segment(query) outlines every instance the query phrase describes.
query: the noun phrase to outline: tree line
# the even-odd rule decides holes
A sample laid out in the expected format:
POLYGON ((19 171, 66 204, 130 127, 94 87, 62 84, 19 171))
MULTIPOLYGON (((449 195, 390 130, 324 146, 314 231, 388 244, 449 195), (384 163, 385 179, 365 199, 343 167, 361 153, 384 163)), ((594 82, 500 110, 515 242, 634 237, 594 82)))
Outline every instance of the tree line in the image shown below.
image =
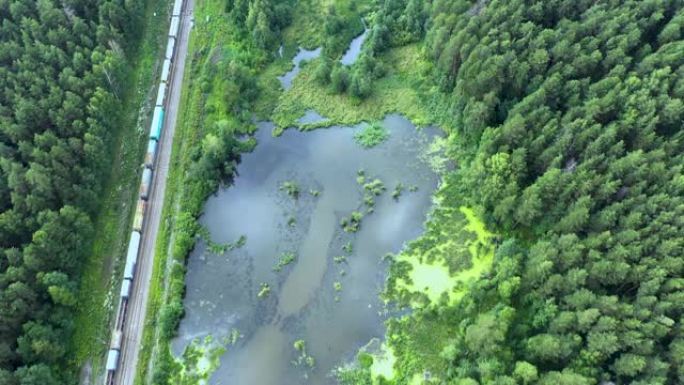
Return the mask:
POLYGON ((117 127, 122 94, 125 87, 126 55, 136 40, 144 2, 105 0, 0 0, 0 165, 0 383, 9 385, 52 384, 71 383, 74 374, 65 370, 68 358, 67 343, 73 330, 73 318, 82 262, 91 245, 93 220, 98 210, 98 199, 111 158, 110 140, 117 127))
POLYGON ((561 0, 531 1, 514 0, 466 1, 435 0, 430 7, 430 26, 425 37, 425 50, 435 66, 434 81, 450 102, 445 110, 457 129, 452 147, 461 167, 451 175, 466 200, 481 207, 487 222, 502 235, 492 271, 473 286, 458 305, 416 315, 417 319, 439 320, 450 329, 449 346, 440 353, 448 368, 444 375, 449 384, 640 384, 644 385, 684 383, 684 257, 684 183, 683 170, 684 76, 684 2, 676 0, 619 1, 561 0))

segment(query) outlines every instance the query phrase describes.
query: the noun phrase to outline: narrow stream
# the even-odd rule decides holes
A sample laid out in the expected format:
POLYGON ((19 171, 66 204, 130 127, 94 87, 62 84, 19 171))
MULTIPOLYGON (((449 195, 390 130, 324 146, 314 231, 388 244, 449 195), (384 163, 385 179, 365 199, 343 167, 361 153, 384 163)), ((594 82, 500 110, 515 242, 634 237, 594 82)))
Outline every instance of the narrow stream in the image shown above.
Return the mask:
POLYGON ((348 49, 342 57, 340 61, 343 65, 351 65, 357 60, 362 48, 362 46, 366 38, 368 33, 368 29, 364 29, 362 34, 353 39, 348 49))
MULTIPOLYGON (((284 90, 289 90, 292 86, 292 82, 297 75, 301 71, 300 63, 305 60, 311 60, 317 58, 321 53, 321 49, 320 47, 313 50, 307 50, 300 47, 297 54, 295 56, 292 61, 294 65, 292 69, 283 75, 278 77, 284 90)), ((279 48, 279 53, 282 57, 282 45, 280 50, 279 48)))
POLYGON ((382 338, 384 313, 378 294, 383 285, 387 267, 381 258, 388 252, 397 253, 405 242, 419 236, 438 180, 421 156, 437 130, 418 130, 400 115, 389 115, 382 122, 391 132, 387 141, 371 149, 363 149, 352 137, 361 127, 334 127, 307 132, 288 130, 279 138, 271 137, 272 123, 260 123, 257 134, 258 144, 253 152, 243 157, 234 186, 221 190, 207 201, 201 223, 208 228, 215 242, 232 242, 244 234, 247 240, 244 246, 221 255, 211 254, 201 242, 189 257, 187 277, 186 314, 173 347, 177 354, 195 338, 211 335, 219 339, 237 329, 243 337, 228 347, 209 383, 227 385, 335 384, 330 370, 353 359, 358 349, 374 337, 382 338), (378 178, 387 190, 375 198, 374 211, 363 218, 358 233, 343 232, 339 221, 355 210, 365 211, 363 187, 357 180, 361 169, 366 183, 378 178), (300 339, 305 341, 307 355, 316 360, 313 368, 297 359, 302 355, 292 344, 300 339), (279 188, 286 180, 299 185, 299 196, 295 199, 279 188), (278 272, 274 269, 283 253, 293 253, 297 258, 278 272), (391 193, 399 182, 406 187, 396 200, 391 193), (261 284, 269 284, 270 295, 259 298, 261 284))

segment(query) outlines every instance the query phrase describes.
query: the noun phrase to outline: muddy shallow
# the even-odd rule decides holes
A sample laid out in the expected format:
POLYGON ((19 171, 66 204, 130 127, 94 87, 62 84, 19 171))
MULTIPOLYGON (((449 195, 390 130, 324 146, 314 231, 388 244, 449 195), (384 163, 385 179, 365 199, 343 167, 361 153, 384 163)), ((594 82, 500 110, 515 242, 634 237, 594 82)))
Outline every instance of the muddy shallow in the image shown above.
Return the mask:
POLYGON ((385 313, 378 296, 386 276, 386 265, 381 259, 386 253, 399 251, 404 243, 419 236, 438 180, 422 155, 436 130, 418 130, 402 116, 390 115, 382 123, 391 131, 388 141, 371 149, 363 149, 352 137, 361 127, 334 127, 305 133, 288 129, 280 138, 271 137, 272 124, 260 123, 257 149, 243 157, 234 186, 221 190, 207 201, 201 223, 208 228, 214 242, 232 242, 244 234, 248 240, 244 246, 221 255, 210 254, 200 242, 190 257, 187 275, 186 314, 173 348, 178 353, 194 338, 212 335, 218 340, 236 329, 243 335, 235 345, 228 346, 219 367, 210 379, 210 384, 261 385, 319 384, 335 383, 330 371, 353 358, 359 348, 374 337, 383 337, 385 313), (339 221, 354 210, 367 211, 363 201, 363 187, 357 182, 358 170, 364 170, 367 181, 377 178, 384 182, 386 191, 375 199, 374 212, 363 217, 358 233, 344 233, 339 221), (315 359, 315 367, 293 363, 301 354, 292 345, 299 338, 305 341, 307 354, 315 359), (296 200, 278 188, 284 181, 294 181, 301 189, 296 200), (278 271, 274 270, 282 253, 294 253, 297 260, 278 271), (399 182, 406 186, 398 200, 393 199, 392 192, 399 182), (258 298, 261 284, 268 284, 272 290, 268 296, 258 298), (335 256, 346 256, 346 262, 334 262, 335 256), (349 243, 352 247, 351 252, 343 250, 349 243), (409 186, 417 186, 417 191, 409 191, 409 186))

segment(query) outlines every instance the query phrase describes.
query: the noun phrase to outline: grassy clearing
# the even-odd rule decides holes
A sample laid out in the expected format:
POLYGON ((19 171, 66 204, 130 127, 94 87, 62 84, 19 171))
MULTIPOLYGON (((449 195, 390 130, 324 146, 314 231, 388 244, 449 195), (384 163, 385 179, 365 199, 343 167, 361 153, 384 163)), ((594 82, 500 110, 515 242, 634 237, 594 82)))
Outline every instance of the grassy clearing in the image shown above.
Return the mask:
POLYGON ((112 313, 118 303, 119 274, 128 239, 134 203, 137 198, 140 167, 147 137, 150 107, 156 93, 155 80, 160 66, 159 53, 166 40, 164 32, 168 26, 168 12, 169 2, 165 0, 152 0, 147 2, 145 20, 147 20, 138 50, 131 60, 130 80, 136 87, 129 87, 124 98, 126 124, 122 125, 112 143, 114 150, 113 167, 104 191, 102 205, 95 227, 93 248, 85 263, 78 298, 78 311, 75 318, 75 331, 70 342, 70 351, 74 352, 72 365, 75 372, 90 360, 93 374, 101 373, 104 355, 108 347, 112 313))

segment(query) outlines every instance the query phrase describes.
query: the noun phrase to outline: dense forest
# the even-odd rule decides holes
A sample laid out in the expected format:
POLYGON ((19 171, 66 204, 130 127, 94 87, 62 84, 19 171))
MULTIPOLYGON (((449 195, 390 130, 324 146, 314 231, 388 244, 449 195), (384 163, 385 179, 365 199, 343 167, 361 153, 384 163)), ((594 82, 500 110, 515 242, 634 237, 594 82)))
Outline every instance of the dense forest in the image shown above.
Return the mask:
POLYGON ((122 95, 126 85, 126 55, 137 38, 143 1, 95 0, 5 0, 0 2, 0 384, 47 385, 71 383, 73 374, 65 371, 69 356, 67 345, 73 329, 73 317, 82 261, 91 244, 92 224, 98 209, 98 197, 110 164, 112 135, 116 131, 122 95))
MULTIPOLYGON (((489 225, 501 235, 492 271, 470 287, 461 302, 416 311, 407 323, 390 323, 390 330, 408 337, 419 332, 409 325, 430 324, 434 335, 448 335, 447 346, 431 356, 444 363, 445 373, 431 373, 447 383, 464 385, 487 384, 675 384, 684 382, 684 282, 683 235, 684 194, 682 125, 684 121, 684 2, 675 0, 629 1, 467 1, 435 0, 422 8, 427 15, 424 48, 435 69, 430 78, 449 103, 438 112, 452 121, 456 131, 450 135, 451 152, 459 167, 446 178, 457 194, 480 210, 489 225)), ((385 0, 382 25, 392 31, 391 36, 408 36, 414 28, 402 22, 411 2, 385 0)))

